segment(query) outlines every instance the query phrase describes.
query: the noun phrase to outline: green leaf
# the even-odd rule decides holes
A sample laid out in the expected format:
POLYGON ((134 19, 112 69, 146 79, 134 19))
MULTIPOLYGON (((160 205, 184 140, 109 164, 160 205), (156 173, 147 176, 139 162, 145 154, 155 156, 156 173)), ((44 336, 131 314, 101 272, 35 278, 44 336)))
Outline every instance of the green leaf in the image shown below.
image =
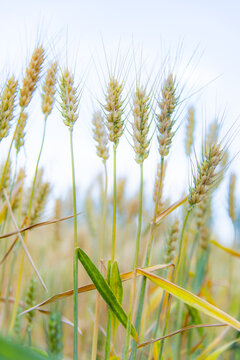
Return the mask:
MULTIPOLYGON (((100 272, 87 255, 82 249, 79 248, 75 250, 78 252, 78 257, 83 266, 94 284, 99 293, 107 304, 111 310, 116 316, 124 327, 127 328, 127 316, 119 302, 106 281, 100 272)), ((131 325, 131 334, 133 338, 137 341, 138 338, 137 333, 133 325, 131 325)))
POLYGON ((45 360, 50 358, 47 356, 42 355, 39 353, 30 349, 19 344, 17 344, 8 339, 6 339, 0 338, 0 359, 3 360, 45 360))
MULTIPOLYGON (((112 264, 111 268, 110 279, 110 286, 120 305, 122 305, 123 293, 122 281, 121 280, 120 274, 117 263, 115 260, 112 264)), ((117 330, 119 323, 119 321, 116 315, 113 314, 112 319, 113 340, 113 344, 115 343, 115 339, 117 330)))
POLYGON ((122 304, 123 296, 123 290, 122 283, 118 266, 117 261, 114 261, 112 265, 110 280, 110 286, 119 303, 122 304))

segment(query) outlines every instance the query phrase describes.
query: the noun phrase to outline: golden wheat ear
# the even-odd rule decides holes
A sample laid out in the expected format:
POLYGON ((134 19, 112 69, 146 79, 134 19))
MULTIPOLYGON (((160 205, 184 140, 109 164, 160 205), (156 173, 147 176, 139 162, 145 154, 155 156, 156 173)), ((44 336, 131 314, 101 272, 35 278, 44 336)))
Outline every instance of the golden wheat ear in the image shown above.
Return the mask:
POLYGON ((92 124, 93 122, 93 131, 94 139, 96 142, 97 155, 105 161, 109 158, 109 156, 108 139, 103 117, 100 111, 96 111, 93 115, 93 119, 92 124))
POLYGON ((17 92, 17 82, 14 78, 14 76, 13 76, 11 77, 10 77, 2 93, 0 101, 0 142, 3 138, 8 136, 11 123, 11 121, 13 118, 13 114, 15 106, 15 100, 17 92))
POLYGON ((28 105, 32 97, 33 93, 36 88, 38 80, 39 80, 40 74, 44 60, 44 51, 42 47, 42 45, 34 50, 33 54, 28 67, 26 70, 26 72, 21 89, 20 90, 19 104, 22 109, 26 108, 28 105))
POLYGON ((45 81, 42 88, 42 111, 43 113, 47 118, 53 109, 54 97, 56 90, 55 86, 56 84, 57 62, 53 62, 47 72, 45 79, 45 81))
POLYGON ((191 106, 188 110, 187 125, 185 143, 185 147, 186 153, 189 157, 190 156, 192 148, 194 135, 195 121, 195 111, 194 107, 191 106))

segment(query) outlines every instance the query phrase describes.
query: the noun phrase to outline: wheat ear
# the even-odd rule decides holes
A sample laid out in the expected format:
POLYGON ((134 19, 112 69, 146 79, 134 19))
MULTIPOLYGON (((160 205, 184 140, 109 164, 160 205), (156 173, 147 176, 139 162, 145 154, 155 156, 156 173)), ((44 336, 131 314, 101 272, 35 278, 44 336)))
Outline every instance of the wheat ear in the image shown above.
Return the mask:
POLYGON ((73 359, 76 360, 78 359, 78 255, 77 248, 78 250, 77 235, 77 211, 76 196, 75 173, 74 161, 73 146, 73 127, 78 117, 79 95, 77 89, 74 85, 74 81, 73 74, 72 76, 67 68, 62 75, 60 83, 61 112, 64 124, 69 128, 70 140, 71 161, 72 173, 72 187, 73 197, 74 219, 74 247, 73 270, 74 294, 74 328, 73 351, 73 359))
POLYGON ((14 78, 14 76, 10 77, 5 87, 1 96, 0 103, 0 142, 3 138, 8 136, 10 127, 11 121, 13 118, 13 114, 15 106, 15 101, 17 90, 17 82, 14 78))
POLYGON ((19 104, 22 109, 23 109, 28 106, 29 103, 31 99, 33 93, 36 88, 38 80, 39 80, 41 70, 43 62, 44 62, 44 51, 42 47, 42 45, 34 50, 33 54, 28 67, 26 70, 26 72, 21 89, 20 90, 19 104))

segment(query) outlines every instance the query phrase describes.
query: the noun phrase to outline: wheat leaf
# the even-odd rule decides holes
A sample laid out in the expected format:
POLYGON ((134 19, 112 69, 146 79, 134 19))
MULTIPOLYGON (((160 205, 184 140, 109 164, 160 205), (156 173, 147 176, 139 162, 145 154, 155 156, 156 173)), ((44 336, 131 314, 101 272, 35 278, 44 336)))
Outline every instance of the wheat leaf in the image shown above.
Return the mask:
POLYGON ((201 312, 206 314, 221 322, 229 325, 239 331, 240 331, 240 322, 225 312, 192 293, 174 284, 169 281, 150 273, 143 270, 137 269, 137 271, 148 278, 153 282, 178 299, 188 305, 193 307, 201 312))
MULTIPOLYGON (((100 272, 84 251, 79 248, 76 250, 78 253, 78 257, 83 266, 94 284, 97 290, 109 307, 114 314, 119 320, 126 329, 127 327, 127 316, 119 302, 106 281, 100 272)), ((138 338, 137 333, 133 325, 131 325, 131 334, 133 338, 137 341, 138 338)))

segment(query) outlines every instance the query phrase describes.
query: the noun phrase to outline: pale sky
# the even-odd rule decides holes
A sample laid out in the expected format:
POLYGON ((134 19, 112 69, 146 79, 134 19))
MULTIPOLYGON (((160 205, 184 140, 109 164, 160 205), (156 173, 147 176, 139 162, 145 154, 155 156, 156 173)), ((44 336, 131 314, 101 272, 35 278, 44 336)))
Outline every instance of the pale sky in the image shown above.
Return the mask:
MULTIPOLYGON (((70 68, 75 74, 76 82, 84 77, 84 93, 80 106, 79 119, 74 130, 74 143, 78 191, 82 196, 93 178, 101 169, 101 162, 97 159, 91 131, 91 119, 93 111, 98 105, 95 97, 101 94, 99 77, 106 76, 107 67, 103 47, 106 51, 108 62, 116 58, 118 47, 123 58, 132 58, 135 53, 135 60, 138 64, 141 51, 147 74, 159 71, 164 58, 170 53, 170 62, 188 90, 188 94, 198 92, 186 102, 186 106, 192 104, 196 106, 198 124, 197 131, 199 144, 207 124, 217 116, 221 117, 225 112, 222 136, 240 114, 240 92, 238 86, 240 82, 240 47, 239 43, 240 25, 239 19, 240 5, 238 0, 186 1, 139 0, 127 1, 86 1, 16 0, 14 1, 1 1, 0 24, 0 38, 1 54, 0 59, 1 73, 0 80, 3 85, 8 74, 13 73, 21 80, 32 52, 37 43, 43 43, 47 56, 46 64, 53 59, 57 59, 61 67, 66 66, 66 57, 70 68), (196 53, 188 68, 187 64, 197 47, 196 53), (177 61, 173 59, 177 53, 177 61)), ((61 196, 71 184, 70 157, 68 132, 61 119, 59 112, 55 110, 49 119, 46 138, 41 164, 45 169, 45 178, 51 181, 54 196, 61 196)), ((190 166, 186 161, 183 150, 179 150, 184 136, 184 110, 179 120, 182 124, 176 138, 170 157, 169 176, 165 194, 170 194, 173 201, 177 200, 184 188, 188 188, 190 166)), ((20 162, 26 166, 32 176, 41 140, 42 120, 38 98, 40 94, 35 94, 33 106, 29 108, 30 116, 27 128, 25 151, 22 151, 20 162)), ((138 183, 138 168, 134 161, 134 153, 128 142, 132 139, 126 134, 119 144, 118 168, 118 176, 128 175, 129 181, 129 193, 133 192, 138 183)), ((156 170, 157 152, 153 144, 149 158, 145 164, 145 194, 152 197, 152 185, 156 170)), ((232 158, 239 150, 240 136, 239 133, 230 150, 232 158)), ((225 214, 227 199, 225 194, 222 199, 216 200, 221 203, 221 217, 225 214)), ((224 237, 232 236, 230 222, 222 228, 224 237)), ((239 156, 234 161, 230 169, 239 172, 239 156)), ((8 145, 1 144, 1 158, 6 155, 8 145)), ((109 163, 109 172, 111 172, 111 157, 109 163)))

